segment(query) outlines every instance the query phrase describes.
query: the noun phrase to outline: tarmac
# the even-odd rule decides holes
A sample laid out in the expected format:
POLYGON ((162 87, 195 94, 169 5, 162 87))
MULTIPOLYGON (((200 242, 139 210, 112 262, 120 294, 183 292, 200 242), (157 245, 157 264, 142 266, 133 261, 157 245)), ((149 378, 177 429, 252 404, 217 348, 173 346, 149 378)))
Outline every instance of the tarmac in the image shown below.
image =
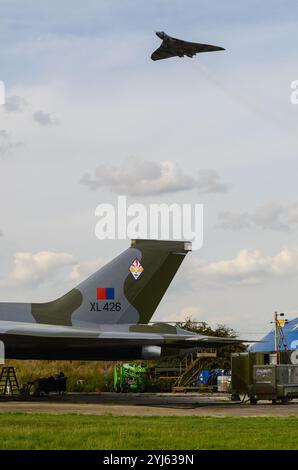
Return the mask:
POLYGON ((248 402, 233 402, 228 394, 158 394, 149 393, 137 394, 130 393, 120 394, 105 392, 98 394, 67 394, 63 396, 52 395, 48 397, 32 397, 26 400, 8 398, 0 400, 0 413, 38 413, 61 414, 71 413, 73 414, 94 415, 133 416, 192 416, 225 417, 233 416, 244 417, 260 417, 277 416, 281 417, 298 416, 298 400, 293 400, 287 405, 278 404, 274 405, 267 401, 261 401, 256 405, 252 405, 248 402))

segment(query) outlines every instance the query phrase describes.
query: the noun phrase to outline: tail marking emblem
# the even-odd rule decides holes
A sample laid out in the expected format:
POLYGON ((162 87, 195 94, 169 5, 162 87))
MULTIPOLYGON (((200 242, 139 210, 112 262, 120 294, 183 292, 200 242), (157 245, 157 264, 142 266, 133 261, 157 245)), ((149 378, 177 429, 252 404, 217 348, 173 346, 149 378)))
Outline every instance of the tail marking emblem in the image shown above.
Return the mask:
POLYGON ((129 270, 131 273, 135 280, 137 280, 144 270, 144 269, 137 257, 133 262, 129 268, 129 270))

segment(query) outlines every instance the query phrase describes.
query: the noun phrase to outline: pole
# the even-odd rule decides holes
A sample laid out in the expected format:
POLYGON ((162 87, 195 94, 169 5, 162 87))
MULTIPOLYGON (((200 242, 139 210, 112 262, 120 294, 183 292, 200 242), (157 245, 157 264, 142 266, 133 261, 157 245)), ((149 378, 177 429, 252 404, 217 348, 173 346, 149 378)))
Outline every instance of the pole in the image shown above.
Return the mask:
POLYGON ((279 364, 279 353, 278 336, 278 312, 274 312, 274 329, 275 345, 275 349, 277 360, 277 364, 279 364))

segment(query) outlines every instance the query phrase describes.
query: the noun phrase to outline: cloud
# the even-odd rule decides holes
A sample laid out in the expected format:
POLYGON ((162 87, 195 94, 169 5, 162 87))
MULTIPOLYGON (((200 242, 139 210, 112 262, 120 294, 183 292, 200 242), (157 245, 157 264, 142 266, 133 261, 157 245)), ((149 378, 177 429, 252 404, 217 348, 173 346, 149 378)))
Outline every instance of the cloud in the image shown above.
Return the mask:
POLYGON ((180 321, 183 322, 190 318, 194 321, 198 321, 198 320, 202 315, 202 311, 199 307, 193 306, 188 306, 190 307, 185 307, 181 309, 178 315, 178 320, 176 321, 180 321))
MULTIPOLYGON (((202 317, 202 311, 199 307, 193 306, 188 306, 190 307, 185 307, 180 310, 180 312, 173 313, 171 314, 167 314, 166 319, 166 321, 171 323, 174 322, 184 322, 188 319, 190 318, 194 321, 198 321, 199 318, 202 317)), ((157 322, 160 321, 156 319, 153 321, 157 322)))
POLYGON ((58 120, 54 119, 51 115, 50 113, 47 113, 41 110, 36 112, 33 115, 33 120, 42 126, 47 126, 56 125, 58 124, 58 120))
POLYGON ((16 252, 14 259, 14 268, 6 280, 1 280, 0 285, 10 287, 10 286, 31 285, 37 285, 42 283, 47 279, 55 274, 59 270, 64 267, 72 266, 76 263, 76 259, 71 254, 47 251, 42 251, 35 254, 28 252, 16 252))
POLYGON ((268 203, 256 209, 253 213, 243 212, 234 213, 227 211, 219 212, 218 215, 219 222, 216 226, 223 229, 232 230, 239 230, 249 228, 252 226, 259 227, 265 230, 285 231, 290 231, 293 227, 298 224, 298 202, 290 204, 273 203, 268 203))
POLYGON ((23 111, 27 104, 26 100, 21 97, 16 95, 14 95, 7 97, 6 100, 4 107, 5 111, 10 112, 19 112, 23 111))
POLYGON ((233 213, 229 211, 222 211, 218 213, 218 217, 219 221, 216 227, 224 229, 228 229, 236 231, 246 228, 248 228, 251 224, 250 218, 248 213, 242 212, 244 213, 233 213))
POLYGON ((101 268, 104 264, 102 259, 96 259, 98 260, 89 261, 75 264, 72 269, 69 277, 71 281, 75 282, 79 282, 86 278, 101 268))
POLYGON ((199 269, 201 273, 209 277, 219 280, 223 280, 237 284, 258 284, 263 282, 270 277, 284 276, 298 272, 298 248, 291 249, 287 248, 283 248, 280 252, 272 256, 263 255, 260 250, 250 251, 243 249, 234 258, 211 263, 199 269))
POLYGON ((220 182, 220 177, 217 171, 209 169, 205 169, 203 170, 199 170, 198 174, 198 178, 196 183, 199 194, 218 193, 225 193, 229 190, 229 186, 220 182))
POLYGON ((86 186, 93 191, 99 188, 107 186, 113 192, 120 194, 127 194, 133 196, 138 196, 157 195, 167 193, 173 193, 186 190, 197 189, 200 194, 223 192, 227 192, 227 186, 220 183, 220 178, 216 171, 212 170, 200 170, 197 179, 192 176, 185 175, 179 165, 174 162, 168 160, 159 162, 147 161, 143 161, 133 158, 125 160, 121 165, 116 166, 108 165, 102 165, 96 168, 94 174, 94 178, 87 173, 80 179, 80 183, 86 186))
POLYGON ((9 133, 5 130, 4 129, 0 129, 0 158, 3 158, 11 155, 14 149, 18 148, 24 145, 22 142, 14 142, 11 137, 9 133))
MULTIPOLYGON (((293 220, 293 214, 291 214, 291 210, 290 206, 283 205, 275 203, 269 203, 257 209, 251 217, 252 221, 258 226, 264 229, 270 229, 280 231, 286 231, 290 229, 290 226, 293 220)), ((296 224, 298 221, 298 211, 297 209, 296 224)))

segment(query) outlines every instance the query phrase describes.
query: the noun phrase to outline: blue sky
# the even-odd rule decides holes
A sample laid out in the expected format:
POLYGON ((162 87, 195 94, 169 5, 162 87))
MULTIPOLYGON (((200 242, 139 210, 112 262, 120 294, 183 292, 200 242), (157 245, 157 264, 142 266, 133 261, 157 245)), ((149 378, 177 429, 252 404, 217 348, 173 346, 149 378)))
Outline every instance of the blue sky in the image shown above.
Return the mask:
POLYGON ((188 311, 198 320, 227 323, 239 332, 266 331, 273 311, 277 309, 297 314, 298 304, 295 293, 298 279, 297 256, 298 205, 297 188, 297 107, 290 103, 290 83, 298 78, 297 55, 297 1, 174 1, 53 1, 49 2, 0 0, 1 18, 0 39, 1 79, 5 81, 8 98, 18 96, 18 110, 0 109, 0 137, 1 237, 0 300, 46 300, 64 293, 78 279, 125 248, 127 241, 100 242, 94 237, 95 207, 102 202, 116 202, 116 195, 107 184, 93 192, 79 182, 84 174, 94 175, 94 170, 101 166, 119 168, 133 156, 142 163, 170 161, 187 177, 205 169, 215 171, 221 183, 229 185, 229 192, 201 194, 199 190, 177 191, 140 197, 129 196, 132 202, 180 202, 203 203, 205 207, 205 241, 202 250, 192 253, 180 270, 175 281, 155 315, 155 319, 179 319, 188 311), (160 44, 154 30, 163 30, 177 37, 224 46, 225 52, 197 56, 193 59, 172 59, 155 63, 150 60, 150 53, 160 44), (60 260, 52 257, 46 266, 40 266, 38 255, 42 251, 61 254, 60 260), (20 255, 27 252, 27 267, 20 255))

